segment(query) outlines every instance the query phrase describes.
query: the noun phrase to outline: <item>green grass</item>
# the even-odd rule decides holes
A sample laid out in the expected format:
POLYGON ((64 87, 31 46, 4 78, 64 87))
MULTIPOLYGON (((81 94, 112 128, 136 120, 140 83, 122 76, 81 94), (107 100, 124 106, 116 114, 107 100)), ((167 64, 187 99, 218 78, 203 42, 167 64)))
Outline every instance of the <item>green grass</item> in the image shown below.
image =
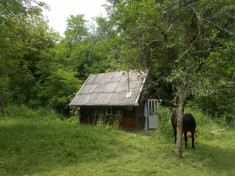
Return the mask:
POLYGON ((233 126, 219 136, 214 136, 209 133, 212 130, 220 128, 225 124, 217 123, 197 112, 194 112, 197 123, 197 129, 201 134, 195 141, 196 150, 191 149, 183 150, 183 158, 176 157, 174 153, 175 143, 174 145, 173 131, 169 122, 170 114, 166 109, 161 109, 160 129, 154 132, 142 132, 137 134, 127 133, 110 127, 100 128, 87 125, 82 125, 78 124, 74 121, 44 118, 8 118, 0 120, 0 176, 19 176, 23 175, 32 176, 46 175, 51 176, 62 176, 105 175, 130 176, 141 175, 139 176, 164 175, 186 176, 193 175, 235 175, 235 132, 233 126))

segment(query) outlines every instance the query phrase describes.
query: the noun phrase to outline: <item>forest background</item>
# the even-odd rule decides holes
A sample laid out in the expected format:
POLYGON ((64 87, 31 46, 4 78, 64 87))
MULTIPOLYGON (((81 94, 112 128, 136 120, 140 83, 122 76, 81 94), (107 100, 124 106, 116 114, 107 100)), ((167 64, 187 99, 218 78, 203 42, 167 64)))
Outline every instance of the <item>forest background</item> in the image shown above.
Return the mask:
POLYGON ((97 27, 91 27, 82 14, 72 15, 67 19, 67 26, 63 37, 48 26, 48 21, 42 16, 42 8, 48 8, 45 3, 34 0, 0 0, 0 94, 1 116, 5 116, 4 106, 17 105, 23 104, 34 109, 45 107, 63 115, 69 118, 70 114, 69 103, 90 74, 133 69, 150 69, 151 85, 156 91, 158 98, 163 99, 163 105, 171 106, 180 104, 180 97, 185 96, 185 104, 206 113, 212 117, 225 119, 230 122, 234 117, 234 56, 234 46, 233 33, 234 19, 233 15, 234 9, 233 2, 228 0, 222 1, 217 0, 211 1, 164 1, 142 0, 138 1, 126 0, 107 0, 108 5, 106 5, 107 17, 96 17, 97 27))

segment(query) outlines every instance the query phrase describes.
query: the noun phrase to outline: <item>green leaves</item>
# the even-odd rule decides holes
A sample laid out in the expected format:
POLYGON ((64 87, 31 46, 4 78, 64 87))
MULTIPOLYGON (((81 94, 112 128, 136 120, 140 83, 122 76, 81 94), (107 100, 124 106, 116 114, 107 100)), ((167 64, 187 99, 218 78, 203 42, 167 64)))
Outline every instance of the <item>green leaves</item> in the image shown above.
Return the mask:
POLYGON ((37 64, 46 58, 44 52, 48 52, 49 48, 53 47, 58 38, 51 30, 46 22, 41 15, 41 8, 46 7, 45 3, 37 1, 31 1, 27 0, 23 1, 15 0, 4 0, 0 2, 0 39, 0 77, 1 81, 0 88, 0 96, 2 100, 4 96, 4 101, 18 103, 28 103, 32 99, 36 97, 35 90, 38 85, 37 81, 40 81, 41 72, 38 71, 37 64))
MULTIPOLYGON (((11 98, 23 103, 28 103, 35 107, 40 106, 49 106, 62 112, 74 94, 91 73, 96 73, 128 69, 142 70, 149 69, 155 80, 164 80, 166 87, 173 87, 177 89, 184 90, 193 95, 209 95, 231 86, 234 72, 232 30, 233 22, 232 11, 233 13, 232 1, 228 0, 222 1, 162 1, 148 0, 144 1, 120 0, 109 0, 110 6, 106 6, 109 17, 96 17, 98 27, 90 31, 83 15, 71 15, 67 20, 67 26, 64 39, 50 29, 47 23, 41 16, 41 8, 47 8, 46 4, 39 1, 4 0, 0 2, 0 98, 4 96, 10 101, 11 98)), ((166 90, 166 94, 170 91, 166 90)))
POLYGON ((73 16, 75 15, 70 15, 70 16, 67 20, 67 28, 65 32, 65 40, 72 43, 77 42, 81 42, 88 33, 88 30, 85 25, 86 21, 84 18, 84 15, 79 15, 73 16))
POLYGON ((70 102, 74 92, 78 89, 81 82, 79 79, 75 78, 75 74, 77 73, 68 68, 60 68, 50 73, 50 75, 42 86, 43 86, 40 94, 39 94, 41 98, 43 97, 48 100, 47 101, 48 105, 52 107, 58 111, 59 112, 63 112, 63 107, 70 102))
POLYGON ((229 90, 232 84, 234 70, 233 47, 233 13, 234 9, 231 0, 221 1, 217 0, 213 1, 157 1, 153 0, 143 1, 135 1, 129 0, 119 4, 114 8, 111 18, 116 19, 119 31, 120 38, 122 39, 120 50, 120 56, 123 62, 129 68, 138 68, 147 67, 154 76, 156 80, 164 80, 174 88, 178 97, 185 97, 190 94, 204 96, 217 95, 219 91, 229 90))

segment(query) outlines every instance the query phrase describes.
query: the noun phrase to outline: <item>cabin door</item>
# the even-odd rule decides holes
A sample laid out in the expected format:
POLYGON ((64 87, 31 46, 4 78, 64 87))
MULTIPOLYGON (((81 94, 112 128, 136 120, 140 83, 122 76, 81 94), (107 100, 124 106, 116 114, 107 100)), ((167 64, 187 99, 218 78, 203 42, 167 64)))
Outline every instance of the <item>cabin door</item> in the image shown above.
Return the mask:
POLYGON ((148 121, 149 129, 154 129, 158 128, 158 122, 159 124, 158 115, 158 100, 156 99, 149 99, 148 102, 148 121))

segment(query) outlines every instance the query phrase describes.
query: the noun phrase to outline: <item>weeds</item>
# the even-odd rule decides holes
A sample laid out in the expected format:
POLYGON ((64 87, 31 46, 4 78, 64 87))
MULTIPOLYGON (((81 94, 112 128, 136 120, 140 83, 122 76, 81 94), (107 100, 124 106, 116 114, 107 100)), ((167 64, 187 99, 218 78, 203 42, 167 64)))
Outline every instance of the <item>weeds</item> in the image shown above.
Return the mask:
POLYGON ((95 117, 93 121, 93 125, 94 125, 99 128, 111 127, 117 129, 120 127, 120 122, 122 118, 122 115, 120 111, 117 111, 116 113, 112 115, 108 115, 103 113, 97 112, 95 112, 95 117))
POLYGON ((114 117, 112 122, 112 126, 117 129, 120 127, 120 122, 122 118, 122 114, 121 111, 117 111, 114 117))
POLYGON ((107 121, 104 115, 103 114, 99 114, 98 120, 94 123, 96 123, 96 127, 100 128, 104 128, 106 125, 110 125, 109 124, 105 122, 107 121))

